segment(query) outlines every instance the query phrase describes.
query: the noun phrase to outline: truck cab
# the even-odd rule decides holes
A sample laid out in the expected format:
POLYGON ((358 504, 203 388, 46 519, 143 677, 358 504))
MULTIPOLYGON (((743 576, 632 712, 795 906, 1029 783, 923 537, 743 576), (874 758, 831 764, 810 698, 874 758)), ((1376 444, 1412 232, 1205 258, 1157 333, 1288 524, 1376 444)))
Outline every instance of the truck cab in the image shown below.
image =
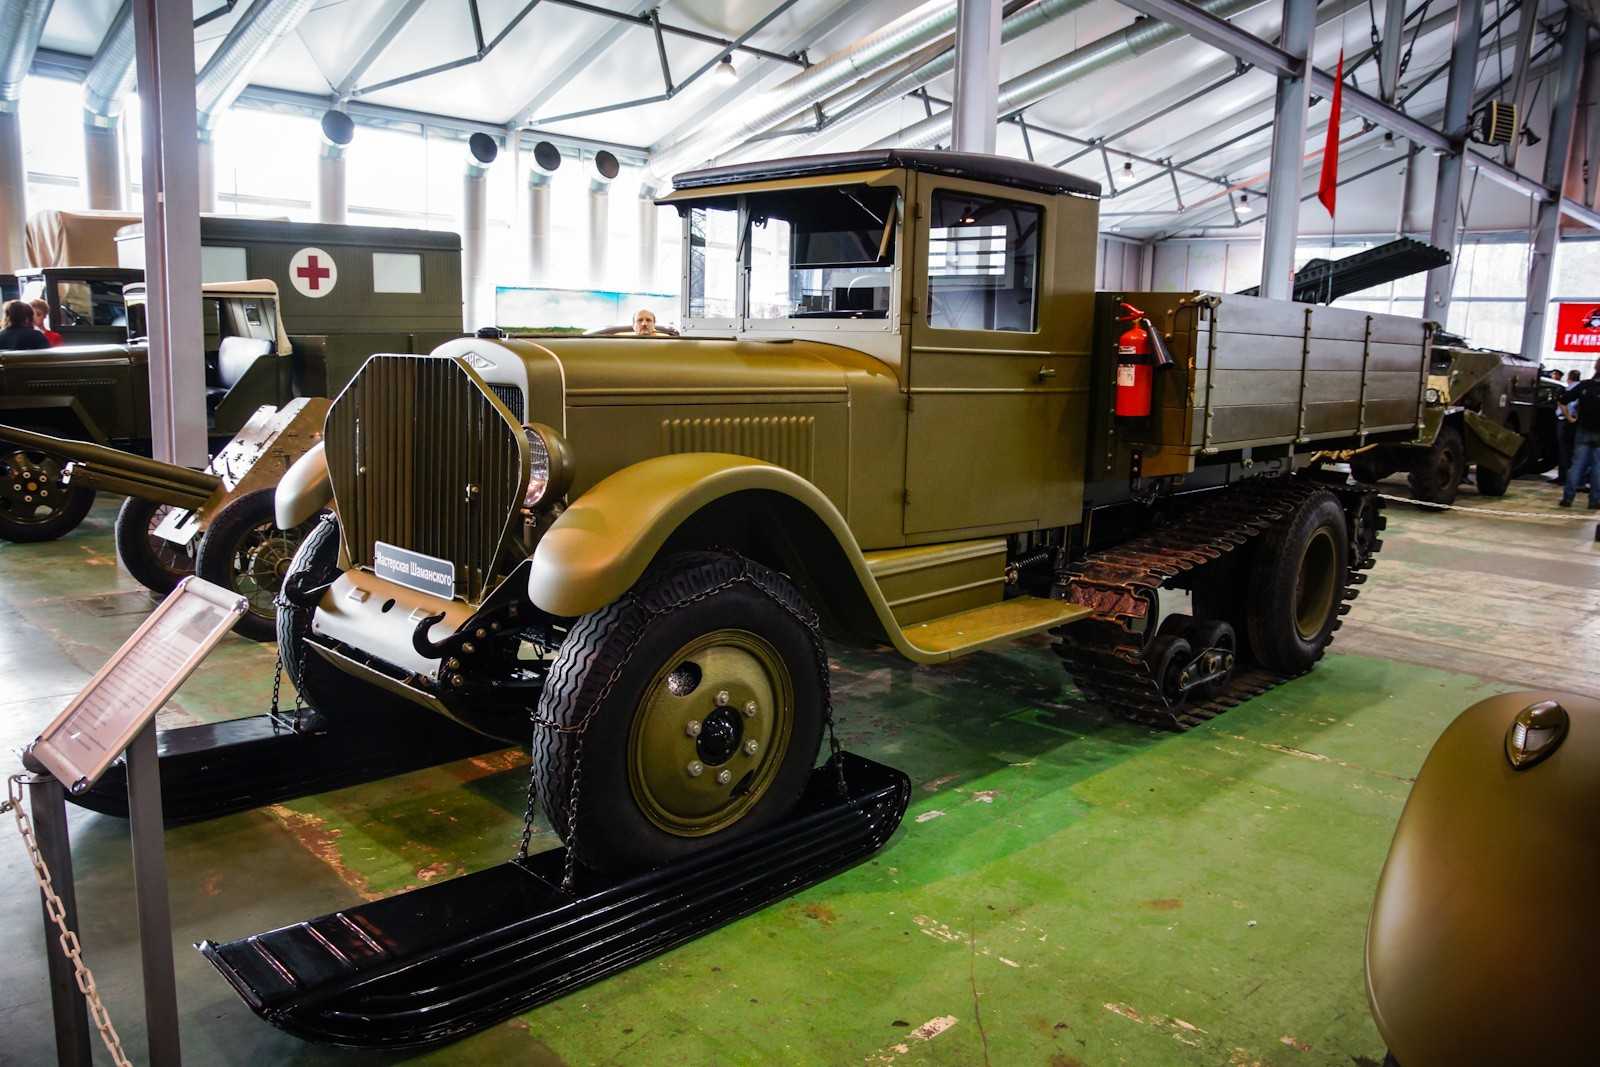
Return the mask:
POLYGON ((62 335, 64 345, 123 344, 127 339, 127 322, 123 291, 124 285, 142 280, 142 271, 111 267, 37 267, 21 269, 16 275, 22 300, 43 299, 48 304, 51 327, 62 335))

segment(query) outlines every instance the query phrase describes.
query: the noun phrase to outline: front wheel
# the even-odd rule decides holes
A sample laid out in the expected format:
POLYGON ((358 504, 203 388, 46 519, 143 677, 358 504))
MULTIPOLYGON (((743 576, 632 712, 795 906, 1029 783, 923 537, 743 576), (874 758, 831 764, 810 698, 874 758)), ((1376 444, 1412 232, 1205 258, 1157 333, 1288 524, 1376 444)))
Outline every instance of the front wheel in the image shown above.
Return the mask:
POLYGON ((1348 577, 1349 535, 1346 516, 1337 496, 1321 489, 1307 497, 1286 523, 1267 532, 1256 551, 1249 583, 1247 621, 1250 647, 1261 664, 1282 674, 1298 674, 1315 665, 1333 639, 1348 577))
POLYGON ((201 578, 245 596, 249 606, 234 628, 240 635, 259 642, 274 641, 276 634, 276 598, 299 546, 310 528, 310 522, 287 532, 275 526, 273 500, 275 490, 270 488, 249 493, 230 502, 214 517, 201 540, 196 559, 195 573, 201 578))
POLYGON ((1439 431, 1433 445, 1408 474, 1408 481, 1413 499, 1430 504, 1448 506, 1455 501, 1466 470, 1465 446, 1459 430, 1452 426, 1444 426, 1439 431))
POLYGON ((541 694, 533 745, 538 796, 559 835, 586 865, 603 870, 647 868, 680 859, 709 845, 757 833, 786 815, 804 791, 822 739, 828 665, 815 631, 816 616, 786 578, 752 561, 728 554, 687 553, 666 558, 619 600, 578 620, 561 646, 541 694))
POLYGON ((46 541, 60 538, 78 526, 91 508, 95 497, 94 490, 70 486, 64 481, 62 464, 55 458, 38 453, 16 450, 4 456, 2 469, 5 477, 0 482, 0 539, 21 543, 46 541))

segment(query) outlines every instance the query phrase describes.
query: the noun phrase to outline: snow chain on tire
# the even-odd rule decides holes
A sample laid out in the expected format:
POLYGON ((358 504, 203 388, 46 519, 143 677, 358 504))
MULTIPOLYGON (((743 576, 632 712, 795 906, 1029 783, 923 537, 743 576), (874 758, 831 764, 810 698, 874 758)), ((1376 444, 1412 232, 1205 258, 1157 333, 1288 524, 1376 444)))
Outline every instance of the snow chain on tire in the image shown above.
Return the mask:
MULTIPOLYGON (((575 736, 579 749, 574 757, 567 809, 568 839, 561 888, 571 893, 576 871, 578 810, 583 768, 583 738, 592 720, 609 696, 653 620, 692 603, 699 602, 742 583, 751 585, 801 624, 811 636, 818 667, 818 678, 823 707, 823 721, 841 796, 847 795, 842 763, 838 758, 842 749, 835 732, 828 660, 816 612, 807 606, 804 611, 790 604, 750 569, 749 560, 730 552, 724 555, 739 560, 739 572, 706 589, 652 606, 632 588, 622 598, 642 612, 642 618, 619 660, 583 716, 574 724, 563 724, 534 713, 529 716, 533 727, 575 736)), ((516 859, 526 859, 531 842, 536 805, 537 760, 529 768, 530 772, 523 826, 516 859)))

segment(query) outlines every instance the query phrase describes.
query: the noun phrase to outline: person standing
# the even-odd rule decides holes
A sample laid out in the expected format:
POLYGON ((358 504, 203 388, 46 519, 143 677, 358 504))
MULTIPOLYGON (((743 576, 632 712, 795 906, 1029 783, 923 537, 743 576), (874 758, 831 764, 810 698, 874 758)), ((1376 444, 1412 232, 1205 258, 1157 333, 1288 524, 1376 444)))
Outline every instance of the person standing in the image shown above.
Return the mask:
POLYGON ((48 304, 42 299, 35 298, 29 302, 34 312, 34 327, 44 334, 51 347, 63 345, 63 339, 60 333, 51 329, 47 326, 49 314, 48 304))
POLYGON ((1569 387, 1562 400, 1569 408, 1576 401, 1576 429, 1572 459, 1560 504, 1563 508, 1572 506, 1579 487, 1588 481, 1588 510, 1600 510, 1600 359, 1596 359, 1593 376, 1569 387))
MULTIPOLYGON (((1556 422, 1558 462, 1557 475, 1550 480, 1564 488, 1571 463, 1577 429, 1575 403, 1567 403, 1564 393, 1557 402, 1555 410, 1556 422)), ((1572 369, 1567 378, 1567 388, 1571 388, 1580 381, 1579 371, 1572 369)))
POLYGON ((22 300, 13 300, 5 305, 4 314, 5 327, 0 330, 0 350, 19 350, 42 349, 50 347, 50 342, 34 325, 34 312, 31 306, 22 300))

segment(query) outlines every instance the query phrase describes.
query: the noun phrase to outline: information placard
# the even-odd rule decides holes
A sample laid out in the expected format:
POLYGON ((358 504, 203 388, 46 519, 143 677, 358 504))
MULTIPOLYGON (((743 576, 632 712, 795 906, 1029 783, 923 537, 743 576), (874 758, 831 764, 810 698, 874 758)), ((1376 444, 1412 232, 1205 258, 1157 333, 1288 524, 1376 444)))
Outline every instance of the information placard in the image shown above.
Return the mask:
POLYGON ((183 579, 30 747, 34 755, 70 791, 77 795, 94 783, 181 685, 248 607, 245 597, 193 576, 183 579))

